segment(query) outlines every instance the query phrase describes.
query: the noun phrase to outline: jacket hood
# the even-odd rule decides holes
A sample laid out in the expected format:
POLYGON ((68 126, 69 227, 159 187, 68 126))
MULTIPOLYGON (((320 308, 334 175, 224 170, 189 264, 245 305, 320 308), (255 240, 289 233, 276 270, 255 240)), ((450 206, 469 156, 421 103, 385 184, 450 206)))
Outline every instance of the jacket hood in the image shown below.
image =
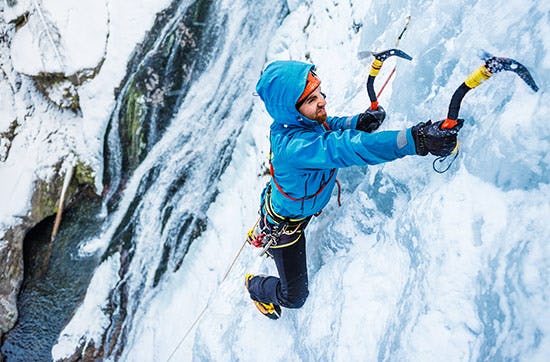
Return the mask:
POLYGON ((303 92, 306 85, 307 77, 310 70, 314 69, 314 65, 297 61, 276 61, 269 64, 263 72, 256 86, 256 90, 260 97, 264 103, 267 110, 276 123, 289 125, 294 124, 304 124, 302 120, 307 120, 306 125, 310 122, 316 122, 308 119, 299 113, 295 106, 297 101, 303 92))

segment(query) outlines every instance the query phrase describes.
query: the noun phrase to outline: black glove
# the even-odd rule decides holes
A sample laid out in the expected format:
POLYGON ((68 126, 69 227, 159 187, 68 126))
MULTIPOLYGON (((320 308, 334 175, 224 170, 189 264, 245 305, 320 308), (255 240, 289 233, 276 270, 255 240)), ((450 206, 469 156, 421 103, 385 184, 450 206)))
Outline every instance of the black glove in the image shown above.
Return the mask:
POLYGON ((367 109, 364 113, 360 114, 357 122, 356 129, 370 133, 376 130, 381 125, 385 118, 386 114, 385 110, 379 105, 377 110, 373 110, 367 109))
POLYGON ((428 152, 436 156, 448 156, 455 149, 457 142, 457 136, 458 132, 462 126, 464 121, 463 119, 457 119, 457 125, 450 129, 441 129, 441 124, 445 121, 439 121, 432 124, 431 119, 427 123, 422 122, 412 127, 412 135, 414 139, 417 154, 424 156, 428 154, 428 152))

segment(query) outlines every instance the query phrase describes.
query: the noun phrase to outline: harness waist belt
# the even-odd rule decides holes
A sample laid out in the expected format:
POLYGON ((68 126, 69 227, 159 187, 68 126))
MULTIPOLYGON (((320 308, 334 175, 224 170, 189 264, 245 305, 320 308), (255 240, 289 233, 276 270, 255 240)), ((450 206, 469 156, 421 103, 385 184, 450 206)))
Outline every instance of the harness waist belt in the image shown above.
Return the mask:
POLYGON ((268 185, 267 188, 264 201, 264 208, 266 213, 276 224, 280 224, 286 222, 289 226, 293 226, 301 223, 311 218, 311 216, 300 218, 291 218, 282 216, 276 213, 273 208, 271 200, 271 185, 268 185))

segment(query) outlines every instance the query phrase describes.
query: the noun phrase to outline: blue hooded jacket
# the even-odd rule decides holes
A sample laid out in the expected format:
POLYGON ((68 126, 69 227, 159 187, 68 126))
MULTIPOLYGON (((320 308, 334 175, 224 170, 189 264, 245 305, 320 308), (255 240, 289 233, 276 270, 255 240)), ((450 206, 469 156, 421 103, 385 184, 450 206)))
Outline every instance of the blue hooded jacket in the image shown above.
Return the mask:
POLYGON ((256 86, 256 90, 273 120, 270 138, 275 181, 271 178, 272 205, 275 212, 283 217, 300 218, 316 214, 325 207, 331 196, 336 180, 336 169, 356 165, 372 165, 390 161, 409 155, 416 154, 414 142, 410 129, 401 131, 383 131, 372 134, 355 129, 359 115, 348 117, 326 117, 330 130, 299 113, 295 105, 305 87, 308 73, 315 65, 295 61, 276 61, 269 64, 263 72, 256 86), (277 187, 277 183, 285 193, 296 200, 293 200, 282 194, 277 187))

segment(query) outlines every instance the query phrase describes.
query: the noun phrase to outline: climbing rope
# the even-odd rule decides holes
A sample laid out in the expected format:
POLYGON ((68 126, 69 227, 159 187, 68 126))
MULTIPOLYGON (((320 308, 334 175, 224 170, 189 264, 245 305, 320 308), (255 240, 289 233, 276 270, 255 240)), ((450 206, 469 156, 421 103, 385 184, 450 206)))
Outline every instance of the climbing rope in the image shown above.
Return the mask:
POLYGON ((248 241, 246 240, 240 248, 227 270, 222 279, 219 283, 215 291, 211 296, 211 297, 197 317, 180 340, 174 349, 168 357, 167 362, 169 362, 194 328, 202 318, 210 305, 210 301, 212 300, 212 296, 217 293, 221 285, 227 278, 235 264, 242 251, 246 245, 248 241))

